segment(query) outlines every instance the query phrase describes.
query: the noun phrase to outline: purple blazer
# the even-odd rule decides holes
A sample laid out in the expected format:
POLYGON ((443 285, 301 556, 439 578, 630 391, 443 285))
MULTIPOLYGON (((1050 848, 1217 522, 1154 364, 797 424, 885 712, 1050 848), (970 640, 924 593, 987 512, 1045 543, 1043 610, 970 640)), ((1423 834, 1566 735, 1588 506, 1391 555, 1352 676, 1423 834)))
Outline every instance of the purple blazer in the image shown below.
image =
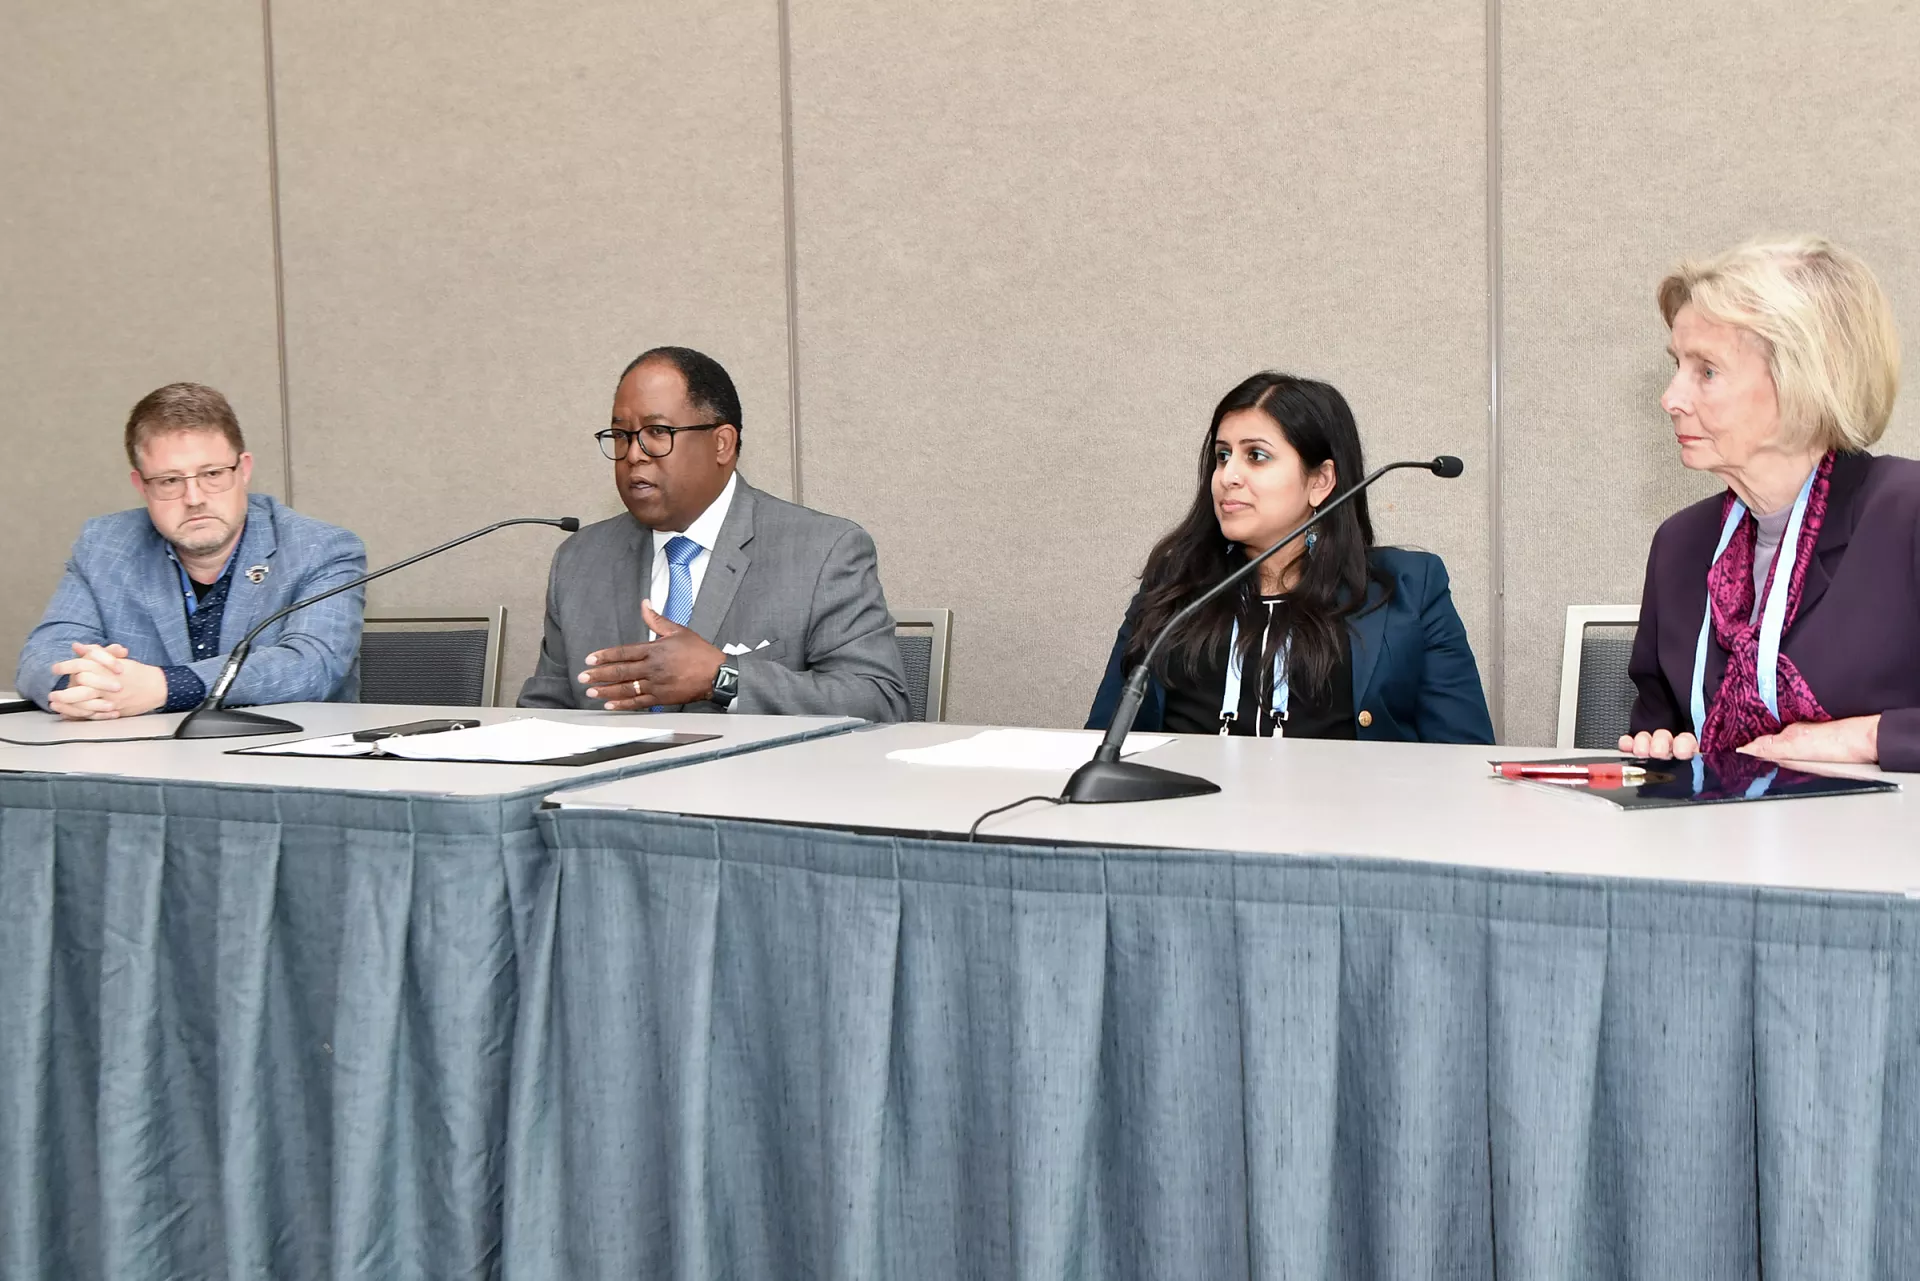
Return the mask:
MULTIPOLYGON (((1920 462, 1898 457, 1840 454, 1831 475, 1827 513, 1814 550, 1797 614, 1781 643, 1820 703, 1835 719, 1880 713, 1879 756, 1883 769, 1920 772, 1920 462)), ((1707 576, 1722 520, 1723 495, 1716 495, 1673 514, 1656 533, 1649 554, 1638 630, 1629 670, 1638 690, 1631 718, 1632 730, 1693 731, 1689 706, 1695 646, 1707 603, 1707 576)), ((1726 655, 1710 634, 1704 689, 1709 707, 1725 670, 1726 655)))

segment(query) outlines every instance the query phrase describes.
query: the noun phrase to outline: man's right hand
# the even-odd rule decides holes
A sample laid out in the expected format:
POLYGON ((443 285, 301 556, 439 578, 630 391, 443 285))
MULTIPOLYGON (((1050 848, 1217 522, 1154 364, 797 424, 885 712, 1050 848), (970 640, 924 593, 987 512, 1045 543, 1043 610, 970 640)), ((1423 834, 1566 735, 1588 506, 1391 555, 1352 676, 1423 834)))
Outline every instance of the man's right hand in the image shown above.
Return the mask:
POLYGON ((51 669, 54 676, 68 676, 67 688, 55 690, 49 696, 49 709, 66 718, 78 720, 113 719, 119 716, 118 703, 112 696, 121 692, 122 660, 130 656, 127 648, 118 644, 103 646, 82 642, 72 642, 75 658, 54 664, 51 669))

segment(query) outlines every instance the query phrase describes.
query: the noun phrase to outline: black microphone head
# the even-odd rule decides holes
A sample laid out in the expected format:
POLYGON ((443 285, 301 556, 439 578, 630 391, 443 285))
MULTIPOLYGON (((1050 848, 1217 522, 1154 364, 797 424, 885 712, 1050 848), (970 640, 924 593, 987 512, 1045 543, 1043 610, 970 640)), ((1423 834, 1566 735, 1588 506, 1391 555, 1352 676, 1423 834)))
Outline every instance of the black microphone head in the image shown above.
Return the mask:
POLYGON ((1462 475, 1464 471, 1464 463, 1460 458, 1453 456, 1437 456, 1429 466, 1436 476, 1447 479, 1456 478, 1462 475))
MULTIPOLYGON (((577 532, 581 526, 579 518, 570 516, 559 519, 556 523, 564 532, 577 532)), ((1454 474, 1458 474, 1457 470, 1454 474)))

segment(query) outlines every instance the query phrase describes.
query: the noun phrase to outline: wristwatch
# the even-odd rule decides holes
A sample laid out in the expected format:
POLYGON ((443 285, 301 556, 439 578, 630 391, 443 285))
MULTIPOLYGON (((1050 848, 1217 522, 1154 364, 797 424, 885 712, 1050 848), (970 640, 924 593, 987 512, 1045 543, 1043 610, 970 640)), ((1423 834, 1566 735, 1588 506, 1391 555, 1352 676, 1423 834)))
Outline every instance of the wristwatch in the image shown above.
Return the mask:
POLYGON ((736 668, 723 664, 719 668, 708 700, 722 708, 728 708, 735 700, 738 694, 739 673, 736 668))

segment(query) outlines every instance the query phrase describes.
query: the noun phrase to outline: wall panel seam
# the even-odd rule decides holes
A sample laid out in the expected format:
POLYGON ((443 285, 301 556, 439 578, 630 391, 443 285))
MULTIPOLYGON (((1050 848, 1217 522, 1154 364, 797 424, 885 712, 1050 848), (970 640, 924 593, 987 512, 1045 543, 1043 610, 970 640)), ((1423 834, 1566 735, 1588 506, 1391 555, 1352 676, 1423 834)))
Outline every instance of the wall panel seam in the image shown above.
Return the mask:
POLYGON ((1487 414, 1489 586, 1488 696, 1497 739, 1504 739, 1506 672, 1506 605, 1502 481, 1502 367, 1504 351, 1504 234, 1502 208, 1501 0, 1485 0, 1486 37, 1486 197, 1488 300, 1488 409, 1487 414))
POLYGON ((271 0, 261 0, 265 85, 265 105, 274 298, 284 502, 291 507, 295 502, 288 374, 281 207, 277 130, 276 79, 272 31, 271 0))
POLYGON ((776 0, 778 16, 778 56, 782 151, 782 205, 784 242, 786 321, 789 386, 790 462, 792 501, 803 503, 800 374, 799 370, 795 182, 792 94, 790 0, 776 0))

